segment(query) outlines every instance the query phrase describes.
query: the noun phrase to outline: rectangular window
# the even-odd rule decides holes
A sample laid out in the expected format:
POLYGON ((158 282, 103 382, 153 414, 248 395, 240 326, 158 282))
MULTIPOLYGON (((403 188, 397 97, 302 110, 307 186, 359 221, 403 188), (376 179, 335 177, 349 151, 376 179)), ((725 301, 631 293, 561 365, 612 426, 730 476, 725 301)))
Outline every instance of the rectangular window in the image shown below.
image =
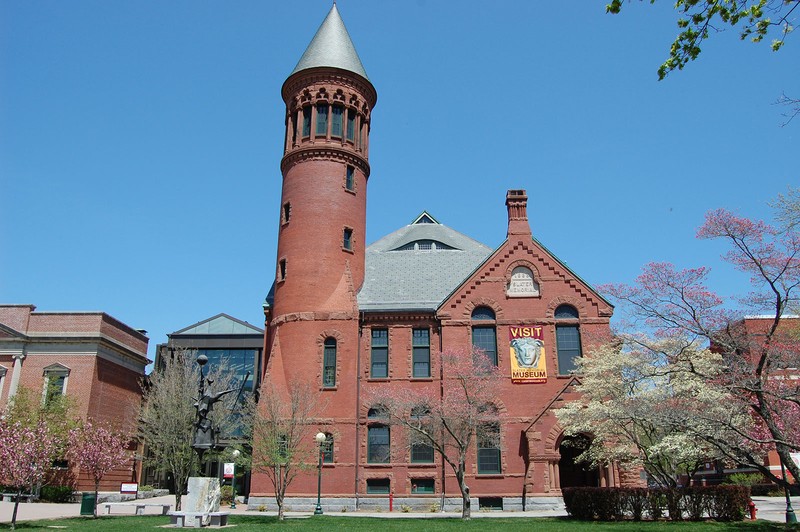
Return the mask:
POLYGON ((350 141, 354 141, 356 116, 355 111, 350 108, 347 113, 347 123, 346 140, 350 141))
POLYGON ((371 378, 388 378, 388 329, 372 329, 371 334, 371 378))
POLYGON ((283 205, 283 209, 282 214, 283 219, 282 221, 284 224, 289 222, 291 211, 291 206, 289 202, 288 202, 283 205))
POLYGON ((353 250, 353 244, 352 240, 353 234, 353 230, 349 228, 344 228, 343 233, 343 248, 347 250, 353 250))
POLYGON ((413 367, 413 376, 417 378, 423 378, 430 377, 430 338, 428 329, 413 329, 412 334, 412 345, 413 353, 412 357, 413 367))
POLYGON ((331 136, 333 137, 342 138, 343 114, 343 107, 335 104, 332 108, 332 113, 331 136))
POLYGON ((496 365, 498 364, 497 354, 496 335, 495 327, 491 326, 472 326, 472 342, 475 347, 483 351, 490 360, 496 365))
POLYGON ((346 189, 351 191, 354 190, 354 167, 350 166, 347 166, 346 171, 346 184, 345 182, 346 189))
POLYGON ((558 361, 558 375, 567 375, 573 372, 576 367, 574 359, 582 356, 581 351, 581 346, 579 329, 577 325, 556 326, 556 334, 558 361))
POLYGON ((369 494, 386 494, 390 493, 390 479, 387 478, 383 479, 367 479, 367 488, 366 492, 369 494))
POLYGON ((281 259, 279 262, 279 281, 283 281, 286 277, 286 273, 287 263, 286 259, 281 259))
POLYGON ((373 425, 368 427, 368 435, 367 458, 367 463, 389 463, 390 459, 390 428, 385 425, 373 425))
POLYGON ((333 436, 326 433, 326 439, 321 448, 323 459, 323 463, 333 463, 334 461, 333 457, 334 443, 333 436))
POLYGON ((411 463, 434 463, 434 450, 432 446, 426 443, 415 443, 411 445, 411 463))
POLYGON ((311 132, 311 122, 312 110, 310 106, 303 107, 303 123, 302 136, 306 137, 310 136, 311 132))
POLYGON ((492 423, 487 423, 482 426, 477 438, 477 465, 479 474, 497 474, 501 473, 501 455, 499 445, 499 425, 492 423))
POLYGON ((435 480, 431 478, 423 479, 419 478, 417 479, 411 479, 411 493, 416 494, 433 494, 435 491, 435 480))
POLYGON ((315 135, 318 136, 327 136, 328 118, 328 105, 323 103, 317 105, 317 117, 315 135))

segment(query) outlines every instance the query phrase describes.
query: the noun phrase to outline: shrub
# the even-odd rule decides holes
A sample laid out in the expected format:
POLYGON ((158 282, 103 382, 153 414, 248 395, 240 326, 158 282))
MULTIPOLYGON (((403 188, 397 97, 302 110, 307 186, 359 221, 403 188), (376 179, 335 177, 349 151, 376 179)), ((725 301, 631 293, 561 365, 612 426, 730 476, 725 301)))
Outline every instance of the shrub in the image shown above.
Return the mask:
POLYGON ((724 484, 729 484, 752 487, 753 485, 765 483, 762 475, 757 473, 734 473, 727 477, 724 484))
POLYGON ((666 497, 663 489, 652 489, 648 490, 647 499, 647 506, 648 514, 652 520, 658 520, 662 518, 664 514, 664 509, 666 505, 666 497))
POLYGON ((72 502, 73 496, 73 490, 71 486, 42 486, 40 494, 40 499, 44 501, 56 503, 68 503, 72 502))
POLYGON ((630 510, 631 516, 634 521, 641 521, 643 516, 644 510, 648 503, 648 490, 643 488, 628 488, 623 491, 623 495, 625 499, 625 506, 630 510))
POLYGON ((702 519, 706 511, 710 501, 713 497, 712 493, 715 488, 698 486, 684 488, 684 506, 690 520, 698 521, 702 519))
POLYGON ((710 497, 708 507, 709 515, 713 518, 722 521, 739 521, 743 519, 749 499, 749 488, 745 486, 729 485, 714 486, 710 497))
POLYGON ((221 497, 220 502, 223 504, 230 504, 233 500, 233 487, 229 485, 225 485, 221 487, 221 497))

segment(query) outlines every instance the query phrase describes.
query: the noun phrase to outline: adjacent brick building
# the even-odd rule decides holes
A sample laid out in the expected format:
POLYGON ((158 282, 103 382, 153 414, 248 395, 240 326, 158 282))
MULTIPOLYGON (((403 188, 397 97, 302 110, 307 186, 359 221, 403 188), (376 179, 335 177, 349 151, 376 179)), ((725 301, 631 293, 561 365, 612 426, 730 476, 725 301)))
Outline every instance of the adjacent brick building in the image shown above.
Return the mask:
MULTIPOLYGON (((469 457, 467 481, 477 504, 508 509, 552 501, 566 485, 615 485, 640 483, 638 475, 628 479, 617 467, 589 471, 573 461, 578 451, 566 445, 553 409, 573 397, 573 357, 581 356, 591 342, 607 337, 613 307, 533 236, 527 216, 527 193, 523 190, 509 190, 505 199, 508 219, 507 239, 494 250, 438 222, 432 215, 424 211, 410 224, 366 247, 365 238, 370 129, 377 96, 334 4, 298 64, 283 85, 282 93, 286 106, 286 137, 281 168, 283 175, 276 278, 265 305, 264 382, 280 386, 307 381, 319 388, 325 407, 317 428, 328 434, 331 450, 326 456, 322 483, 323 507, 336 511, 341 507, 385 507, 389 491, 399 500, 419 506, 437 501, 443 491, 452 504, 460 504, 460 494, 451 470, 436 455, 414 456, 397 431, 370 415, 369 391, 378 387, 407 387, 418 390, 440 387, 439 352, 476 345, 490 354, 504 375, 497 407, 500 421, 500 447, 478 444, 469 457), (515 336, 544 348, 536 364, 517 359, 510 343, 515 336)), ((253 473, 250 506, 271 503, 272 487, 265 475, 253 473)), ((316 474, 300 475, 290 487, 289 497, 313 497, 316 492, 316 474)))
MULTIPOLYGON (((141 382, 148 362, 147 353, 148 339, 144 331, 136 330, 103 312, 57 312, 37 311, 34 305, 0 305, 0 410, 4 408, 23 386, 46 399, 46 393, 64 394, 74 400, 77 417, 104 422, 133 433, 141 401, 141 382)), ((99 488, 104 491, 118 491, 121 482, 136 481, 138 464, 132 459, 130 463, 105 476, 99 488)), ((78 489, 93 489, 94 482, 76 471, 78 489)))

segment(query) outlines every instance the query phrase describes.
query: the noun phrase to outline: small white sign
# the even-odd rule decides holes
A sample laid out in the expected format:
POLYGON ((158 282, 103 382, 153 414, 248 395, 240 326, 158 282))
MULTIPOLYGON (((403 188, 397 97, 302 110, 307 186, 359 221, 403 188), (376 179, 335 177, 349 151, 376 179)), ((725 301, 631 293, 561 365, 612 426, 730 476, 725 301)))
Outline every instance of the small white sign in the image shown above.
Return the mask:
POLYGON ((138 491, 138 483, 121 483, 120 493, 127 494, 136 494, 138 491))
POLYGON ((790 456, 797 466, 800 467, 800 453, 790 453, 790 456))
POLYGON ((233 478, 235 469, 235 463, 224 463, 223 472, 223 477, 227 479, 228 478, 233 478))

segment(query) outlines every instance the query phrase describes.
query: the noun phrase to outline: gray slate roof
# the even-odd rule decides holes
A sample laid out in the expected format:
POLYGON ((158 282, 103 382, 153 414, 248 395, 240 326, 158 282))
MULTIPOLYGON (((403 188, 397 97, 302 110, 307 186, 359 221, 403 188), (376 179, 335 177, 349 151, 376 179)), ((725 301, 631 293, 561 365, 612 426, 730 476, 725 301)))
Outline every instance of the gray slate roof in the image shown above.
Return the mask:
POLYGON ((418 310, 435 311, 445 298, 479 266, 484 262, 494 250, 442 224, 419 222, 421 215, 417 222, 402 228, 380 239, 367 247, 365 255, 365 281, 358 295, 359 310, 368 312, 375 311, 418 310), (406 245, 419 240, 431 240, 439 242, 455 249, 428 250, 397 250, 406 245))
POLYGON ((321 25, 291 74, 307 69, 317 67, 334 67, 356 73, 365 78, 369 79, 354 46, 347 30, 334 3, 329 13, 321 25))

